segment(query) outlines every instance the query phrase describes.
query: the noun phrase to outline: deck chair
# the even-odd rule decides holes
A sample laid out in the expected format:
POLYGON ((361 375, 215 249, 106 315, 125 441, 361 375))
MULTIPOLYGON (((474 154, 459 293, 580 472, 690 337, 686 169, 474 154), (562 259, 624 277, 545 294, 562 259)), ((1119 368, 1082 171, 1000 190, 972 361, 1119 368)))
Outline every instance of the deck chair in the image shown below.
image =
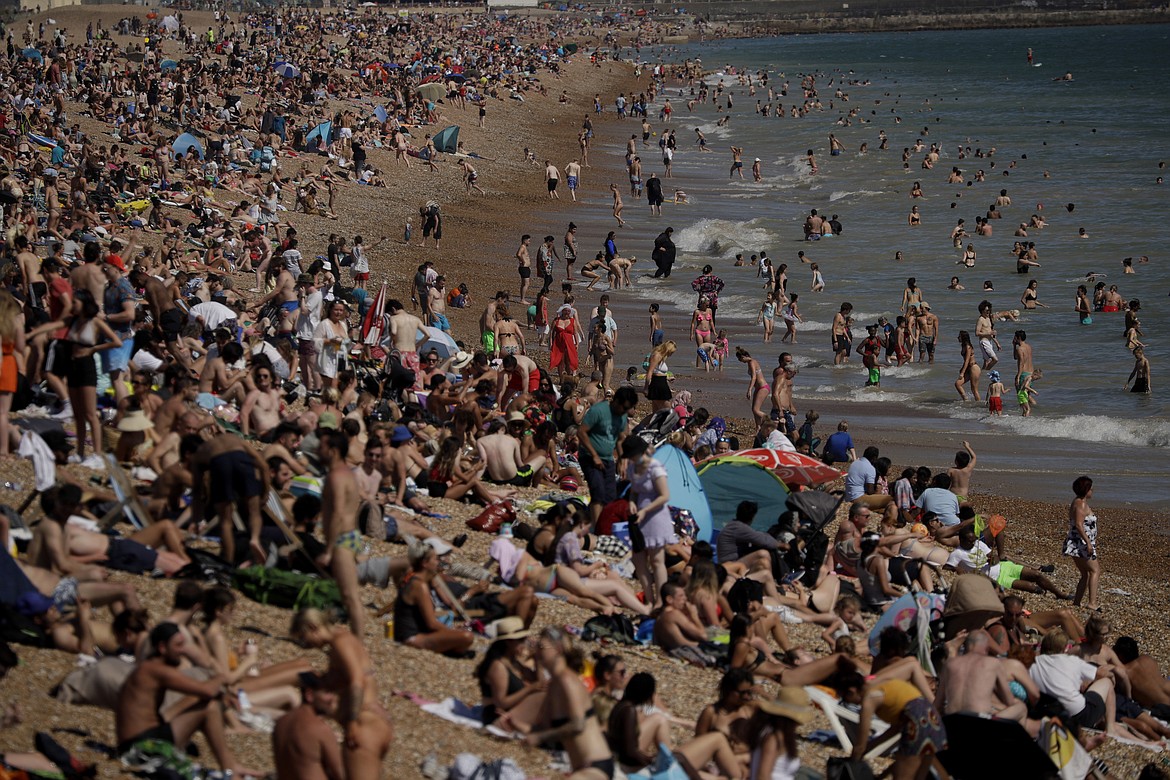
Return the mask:
MULTIPOLYGON (((859 721, 859 714, 845 706, 830 689, 819 686, 804 686, 813 704, 823 712, 844 751, 851 752, 855 743, 860 737, 858 733, 859 721)), ((864 756, 865 761, 872 760, 881 756, 892 750, 901 737, 896 732, 894 735, 870 749, 864 756)), ((888 724, 875 717, 871 723, 871 733, 864 738, 868 741, 872 736, 881 734, 890 728, 888 724)))
POLYGON ((111 486, 117 498, 115 505, 109 509, 99 522, 103 529, 108 528, 121 513, 137 529, 141 530, 152 524, 153 520, 150 514, 142 503, 133 484, 114 456, 109 453, 103 453, 101 457, 105 463, 111 486))

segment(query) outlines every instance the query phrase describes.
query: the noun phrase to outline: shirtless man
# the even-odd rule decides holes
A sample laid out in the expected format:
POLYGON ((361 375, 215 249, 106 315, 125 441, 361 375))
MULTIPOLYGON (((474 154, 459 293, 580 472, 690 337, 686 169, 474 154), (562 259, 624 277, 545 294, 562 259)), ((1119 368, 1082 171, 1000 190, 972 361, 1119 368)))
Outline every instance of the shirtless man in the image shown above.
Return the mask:
POLYGON ((294 275, 287 265, 282 267, 277 277, 274 289, 262 297, 249 310, 257 315, 268 303, 276 303, 280 306, 279 320, 276 325, 279 333, 293 333, 300 302, 294 275))
POLYGON ((1163 720, 1170 720, 1170 681, 1161 674, 1157 661, 1149 655, 1140 653, 1137 641, 1131 637, 1125 636, 1119 638, 1113 648, 1115 654, 1124 666, 1129 678, 1133 699, 1150 711, 1154 716, 1163 720))
POLYGON ((187 375, 178 375, 171 383, 171 397, 165 401, 154 418, 155 431, 157 435, 164 437, 170 432, 177 418, 187 412, 194 412, 195 400, 200 392, 199 385, 187 375))
POLYGON ((982 371, 988 371, 998 363, 996 351, 999 347, 993 322, 992 304, 985 300, 979 304, 979 315, 976 325, 975 332, 983 357, 982 371))
POLYGON ((1017 362, 1017 370, 1015 378, 1015 388, 1018 393, 1031 377, 1034 370, 1032 349, 1030 345, 1026 343, 1026 331, 1017 329, 1013 338, 1013 352, 1017 362))
MULTIPOLYGON (((520 445, 516 438, 507 434, 505 422, 497 420, 489 424, 488 434, 479 438, 476 443, 476 450, 480 460, 487 466, 483 477, 492 483, 501 485, 527 486, 531 481, 531 469, 527 469, 521 456, 520 445), (527 470, 527 474, 521 474, 521 470, 527 470)), ((518 411, 509 416, 509 423, 514 419, 511 415, 516 415, 522 420, 524 415, 518 411)))
POLYGON ((212 393, 227 402, 242 405, 249 393, 247 368, 237 366, 245 354, 242 345, 234 341, 228 341, 214 354, 209 354, 200 375, 198 393, 212 393))
POLYGON ((266 364, 253 368, 255 388, 248 393, 240 410, 240 425, 244 435, 261 437, 273 430, 281 423, 281 394, 275 383, 274 371, 266 364))
POLYGON ((179 445, 184 437, 198 432, 203 426, 203 420, 197 415, 191 412, 184 412, 175 422, 171 431, 158 442, 151 450, 146 460, 146 465, 157 474, 161 474, 168 468, 179 461, 179 445))
POLYGON ((951 480, 950 490, 958 497, 960 502, 965 502, 969 494, 971 477, 976 464, 976 456, 968 441, 962 441, 963 451, 956 453, 954 466, 947 470, 951 480))
POLYGON ((545 173, 549 199, 559 199, 557 188, 559 181, 560 173, 556 166, 552 164, 550 160, 546 160, 545 165, 545 173))
POLYGON ((293 454, 298 450, 303 434, 297 425, 287 422, 282 422, 273 432, 271 442, 263 449, 262 456, 266 461, 276 458, 288 466, 292 473, 296 475, 303 475, 310 472, 310 468, 293 454))
POLYGON ((28 239, 23 235, 17 235, 14 241, 17 250, 16 258, 24 283, 25 299, 33 309, 47 309, 48 286, 41 272, 42 259, 29 249, 28 239))
POLYGON ((679 585, 667 582, 661 587, 661 601, 664 606, 654 626, 653 635, 654 643, 671 653, 681 647, 695 647, 708 637, 695 607, 689 603, 684 589, 679 585))
POLYGON ((451 332, 450 323, 445 313, 447 294, 445 287, 446 277, 440 274, 428 291, 428 310, 430 320, 429 324, 445 332, 451 332))
POLYGON ((778 358, 778 366, 773 370, 772 397, 773 410, 772 415, 773 419, 778 421, 782 418, 784 422, 784 433, 791 435, 796 431, 795 407, 792 396, 793 392, 793 380, 798 372, 790 353, 785 352, 780 354, 778 358))
POLYGON ((744 180, 743 171, 743 164, 742 160, 743 148, 736 146, 731 146, 732 161, 729 174, 729 178, 733 178, 737 171, 740 178, 744 180))
POLYGON ((834 315, 832 326, 832 346, 834 353, 834 365, 840 365, 848 361, 850 350, 850 340, 848 336, 848 320, 853 308, 849 302, 841 303, 840 311, 834 315))
POLYGON ((410 445, 413 435, 405 425, 399 425, 390 433, 383 435, 384 451, 381 471, 384 475, 383 484, 394 488, 394 492, 389 504, 407 507, 417 512, 427 511, 428 507, 424 501, 407 487, 407 477, 418 479, 429 466, 416 448, 410 445))
POLYGON ((939 322, 937 315, 933 314, 929 303, 923 303, 918 313, 913 319, 914 326, 919 347, 919 362, 923 362, 923 356, 926 355, 929 363, 933 363, 936 339, 938 334, 939 322))
POLYGON ((52 487, 42 494, 41 501, 47 520, 37 524, 29 551, 29 560, 34 564, 66 574, 76 574, 89 564, 104 563, 115 569, 137 573, 151 572, 157 569, 170 576, 190 562, 184 551, 182 537, 173 523, 167 520, 156 522, 127 538, 112 537, 69 522, 70 517, 80 512, 82 489, 72 483, 52 487))
POLYGON ((997 717, 1022 722, 1027 714, 1027 704, 1014 696, 1011 691, 1008 671, 999 659, 989 654, 989 637, 986 631, 978 630, 970 632, 964 642, 965 653, 949 658, 943 667, 936 693, 935 706, 942 714, 967 713, 997 717))
POLYGON ((501 303, 506 304, 510 295, 504 291, 498 291, 493 299, 488 302, 481 316, 479 325, 481 336, 481 343, 486 354, 495 354, 494 328, 497 318, 496 309, 501 303))
POLYGON ((190 462, 193 483, 191 508, 194 519, 200 523, 204 518, 205 508, 208 503, 220 521, 221 557, 234 565, 236 552, 232 510, 237 507, 248 526, 250 550, 259 563, 267 559, 267 553, 260 541, 262 523, 261 510, 262 497, 269 482, 267 465, 257 452, 237 435, 223 432, 201 445, 191 457, 190 462))
POLYGON ((529 288, 532 271, 532 263, 529 251, 529 246, 531 242, 531 235, 525 233, 521 239, 520 245, 516 251, 515 256, 518 262, 518 274, 520 278, 520 293, 519 302, 525 305, 529 304, 526 297, 529 288))
POLYGON ((323 718, 337 718, 338 698, 336 693, 323 688, 321 678, 311 671, 300 675, 302 703, 282 717, 276 722, 272 738, 275 767, 278 776, 300 778, 304 780, 345 780, 345 773, 340 746, 333 732, 323 718))
POLYGON ((86 289, 93 295, 96 302, 102 302, 106 283, 105 277, 101 269, 102 251, 100 245, 95 242, 87 242, 84 247, 82 255, 83 260, 82 264, 73 269, 70 274, 70 281, 73 286, 74 290, 86 289))
POLYGON ((136 742, 146 739, 157 739, 171 743, 181 750, 186 747, 195 731, 203 731, 211 749, 222 769, 243 776, 259 777, 265 773, 242 767, 232 753, 225 738, 224 707, 232 697, 225 677, 218 675, 202 682, 187 676, 178 670, 187 640, 174 623, 161 623, 150 632, 149 641, 156 654, 138 664, 121 688, 115 712, 118 753, 124 755, 136 742), (198 698, 195 703, 169 721, 164 721, 160 712, 166 695, 170 691, 198 698))
POLYGON ((403 367, 416 373, 416 387, 420 374, 420 364, 418 348, 426 339, 423 323, 417 316, 405 311, 401 303, 395 299, 387 301, 387 309, 390 313, 389 323, 392 348, 400 353, 403 367))
POLYGON ((158 328, 162 333, 168 348, 185 367, 190 368, 189 354, 184 350, 177 350, 171 346, 180 340, 185 318, 183 311, 175 304, 171 289, 161 281, 136 267, 130 274, 130 279, 135 288, 144 290, 147 304, 152 317, 158 328))
POLYGON ((184 499, 193 486, 193 478, 189 464, 191 458, 205 440, 197 435, 188 434, 180 437, 177 449, 178 459, 160 471, 156 471, 159 475, 152 485, 152 493, 147 508, 153 518, 168 518, 183 526, 190 518, 190 509, 185 504, 184 499))
POLYGON ((356 526, 360 501, 358 486, 352 470, 344 460, 348 449, 348 437, 342 432, 335 430, 321 432, 318 456, 326 475, 322 491, 322 520, 325 538, 326 551, 317 558, 317 564, 331 572, 339 587, 353 634, 358 637, 363 637, 364 612, 357 575, 357 555, 363 551, 362 535, 356 526))
POLYGON ((577 160, 574 160, 565 166, 565 171, 567 184, 572 200, 576 203, 576 196, 575 194, 580 182, 581 166, 577 160))

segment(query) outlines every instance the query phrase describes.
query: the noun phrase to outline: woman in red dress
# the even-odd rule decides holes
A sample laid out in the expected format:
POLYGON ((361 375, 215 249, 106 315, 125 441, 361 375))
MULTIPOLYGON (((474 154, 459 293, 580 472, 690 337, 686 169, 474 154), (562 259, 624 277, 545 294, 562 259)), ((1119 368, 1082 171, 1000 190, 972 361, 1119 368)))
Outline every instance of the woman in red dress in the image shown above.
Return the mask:
POLYGON ((568 305, 563 305, 560 309, 557 317, 552 324, 553 330, 550 353, 550 369, 558 370, 558 382, 562 382, 570 375, 575 375, 578 369, 577 330, 577 324, 573 316, 572 308, 568 305))

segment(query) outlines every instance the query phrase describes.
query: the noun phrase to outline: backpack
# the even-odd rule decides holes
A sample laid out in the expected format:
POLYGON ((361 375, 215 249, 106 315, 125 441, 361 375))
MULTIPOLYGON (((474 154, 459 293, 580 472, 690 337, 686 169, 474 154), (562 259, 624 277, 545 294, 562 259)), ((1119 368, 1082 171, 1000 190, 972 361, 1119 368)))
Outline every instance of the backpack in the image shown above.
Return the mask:
POLYGON ((235 567, 216 556, 208 552, 186 546, 185 552, 191 561, 173 576, 177 579, 190 579, 205 582, 212 582, 219 585, 228 586, 232 585, 235 567))
POLYGON ((467 525, 474 530, 492 534, 497 534, 504 523, 513 523, 516 519, 515 507, 508 501, 500 501, 487 507, 477 516, 468 520, 467 525))
POLYGON ((585 641, 597 641, 603 639, 628 645, 635 645, 639 643, 636 637, 636 630, 630 618, 622 614, 608 615, 598 615, 586 621, 581 637, 585 641))
POLYGON ((234 586, 249 598, 262 604, 294 610, 310 607, 314 608, 343 610, 340 591, 335 581, 297 572, 278 569, 272 569, 255 566, 236 570, 234 574, 234 586))

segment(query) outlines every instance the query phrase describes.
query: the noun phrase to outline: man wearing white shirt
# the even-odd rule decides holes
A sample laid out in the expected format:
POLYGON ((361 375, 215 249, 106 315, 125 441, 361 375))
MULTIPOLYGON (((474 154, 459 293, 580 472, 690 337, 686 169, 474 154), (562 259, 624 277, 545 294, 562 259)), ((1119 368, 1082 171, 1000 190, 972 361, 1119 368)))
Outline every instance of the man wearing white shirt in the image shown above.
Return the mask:
POLYGON ((189 314, 190 321, 200 324, 205 333, 230 323, 233 327, 237 319, 237 312, 229 307, 213 301, 196 304, 191 307, 189 314))
POLYGON ((321 388, 321 379, 316 370, 316 352, 313 334, 320 321, 323 298, 323 294, 315 285, 314 277, 308 274, 301 274, 297 281, 297 290, 299 295, 300 305, 296 322, 296 334, 298 342, 299 360, 303 384, 308 392, 318 392, 321 388))
POLYGON ((1054 629, 1045 635, 1041 642, 1041 652, 1028 672, 1042 693, 1047 693, 1058 700, 1075 723, 1081 727, 1098 728, 1103 723, 1107 733, 1133 738, 1126 728, 1116 723, 1116 704, 1112 666, 1095 666, 1070 653, 1069 648, 1075 646, 1061 629, 1054 629))

